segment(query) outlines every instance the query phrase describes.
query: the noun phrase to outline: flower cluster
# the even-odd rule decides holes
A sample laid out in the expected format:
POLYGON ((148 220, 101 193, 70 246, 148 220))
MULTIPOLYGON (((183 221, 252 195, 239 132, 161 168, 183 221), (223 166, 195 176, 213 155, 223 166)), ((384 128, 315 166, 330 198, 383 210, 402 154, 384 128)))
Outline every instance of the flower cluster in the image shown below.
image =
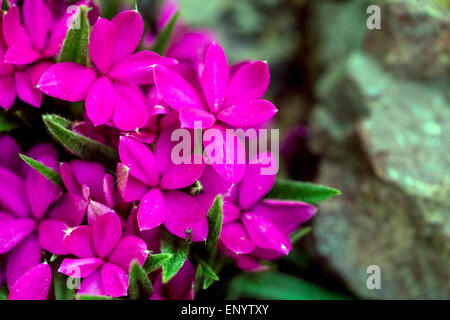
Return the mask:
POLYGON ((8 111, 17 99, 38 109, 45 102, 83 102, 85 113, 78 121, 44 119, 50 133, 65 147, 64 155, 49 142, 36 144, 24 153, 21 146, 9 135, 0 135, 0 287, 4 281, 9 291, 9 299, 45 299, 59 295, 52 283, 64 275, 68 276, 67 285, 72 279, 77 296, 136 297, 135 282, 147 283, 146 299, 192 299, 194 295, 194 278, 201 275, 196 265, 208 262, 216 273, 215 263, 222 253, 243 270, 257 271, 265 268, 261 261, 275 259, 288 254, 292 248, 290 235, 315 214, 315 207, 302 201, 265 198, 275 183, 276 173, 264 174, 261 169, 277 161, 277 157, 265 149, 252 160, 242 138, 229 129, 262 128, 278 111, 270 101, 263 99, 270 82, 269 68, 265 61, 244 61, 230 65, 224 52, 211 31, 190 29, 177 19, 177 7, 171 2, 164 6, 155 30, 144 33, 144 22, 138 11, 124 10, 110 20, 99 16, 99 9, 92 1, 79 1, 75 12, 66 13, 67 6, 58 1, 24 0, 20 7, 12 0, 1 18, 0 49, 0 106, 8 111), (212 129, 236 143, 215 145, 203 135, 200 152, 206 156, 195 162, 198 154, 190 148, 180 156, 184 161, 176 163, 173 158, 177 145, 172 133, 181 129, 193 134, 187 144, 195 146, 195 132, 212 129), (83 42, 71 47, 70 42, 83 37, 85 30, 76 26, 75 18, 88 23, 88 39, 83 52, 83 42), (65 49, 82 58, 75 61, 61 60, 65 49), (189 254, 189 246, 196 242, 200 248, 197 254, 189 254), (245 161, 227 161, 228 153, 245 161), (172 32, 172 38, 160 39, 168 30, 172 32), (145 277, 137 278, 135 270, 143 270, 145 277), (167 50, 155 52, 161 46, 167 50))

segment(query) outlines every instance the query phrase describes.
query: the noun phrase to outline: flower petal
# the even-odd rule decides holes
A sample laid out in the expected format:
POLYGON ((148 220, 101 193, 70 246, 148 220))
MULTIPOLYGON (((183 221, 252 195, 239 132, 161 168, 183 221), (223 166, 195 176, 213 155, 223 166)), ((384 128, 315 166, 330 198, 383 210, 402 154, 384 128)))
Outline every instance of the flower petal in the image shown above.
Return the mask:
POLYGON ((159 180, 159 175, 155 158, 152 152, 148 147, 132 138, 124 136, 120 137, 119 150, 120 159, 130 170, 130 174, 150 186, 154 186, 158 184, 159 180))
POLYGON ((209 106, 209 110, 213 113, 216 113, 222 107, 227 91, 229 72, 229 68, 226 56, 222 48, 215 42, 212 42, 209 46, 206 52, 205 61, 205 65, 200 80, 206 100, 209 106))
POLYGON ((255 61, 250 63, 244 63, 232 76, 229 83, 225 105, 228 106, 244 102, 255 99, 259 99, 263 97, 268 87, 270 80, 270 72, 267 63, 260 61, 255 61))
POLYGON ((97 218, 94 222, 92 228, 92 238, 94 250, 98 257, 106 257, 117 244, 121 237, 122 233, 122 225, 120 219, 116 213, 111 212, 103 215, 97 218))
POLYGON ((14 74, 14 81, 17 92, 18 97, 23 101, 29 104, 34 107, 39 108, 42 102, 43 98, 43 94, 38 88, 34 88, 30 80, 29 75, 24 72, 16 71, 14 74))
POLYGON ((257 215, 253 213, 245 213, 242 218, 245 227, 249 235, 252 242, 258 247, 265 249, 269 249, 277 251, 286 255, 288 254, 292 247, 288 234, 282 231, 270 220, 264 217, 257 215))
POLYGON ((42 76, 38 85, 39 89, 46 94, 52 97, 71 102, 76 102, 84 100, 90 87, 98 77, 94 69, 85 67, 76 63, 68 62, 64 62, 62 63, 58 63, 49 68, 42 76))
POLYGON ((217 115, 217 119, 222 121, 230 125, 237 127, 253 127, 261 124, 271 119, 278 111, 274 105, 270 102, 266 100, 259 99, 257 100, 252 100, 240 103, 227 107, 220 111, 217 115))
POLYGON ((27 202, 24 196, 25 194, 25 186, 23 180, 18 176, 14 173, 0 166, 0 206, 4 209, 14 214, 19 217, 27 217, 29 213, 27 202))
POLYGON ((102 259, 94 257, 88 257, 90 258, 76 259, 72 259, 68 258, 64 259, 59 268, 58 271, 68 276, 75 278, 83 278, 87 277, 97 270, 103 263, 102 259))
POLYGON ((192 129, 195 128, 195 122, 199 122, 200 126, 199 128, 205 129, 213 126, 216 120, 215 116, 211 113, 202 109, 194 108, 190 107, 186 107, 180 110, 180 122, 182 128, 188 128, 192 129))
POLYGON ((186 107, 189 107, 199 109, 205 109, 202 101, 197 91, 179 74, 163 66, 156 66, 154 69, 154 81, 161 95, 168 105, 178 111, 186 107))
POLYGON ((8 76, 2 76, 4 77, 0 77, 0 107, 7 110, 11 108, 16 98, 16 93, 14 83, 12 77, 8 76))
POLYGON ((260 155, 259 159, 251 159, 255 161, 247 165, 244 177, 240 182, 238 192, 238 201, 239 205, 242 209, 246 210, 253 206, 256 202, 269 192, 275 182, 276 174, 267 175, 261 170, 268 165, 262 163, 262 159, 269 161, 269 165, 278 160, 269 153, 265 153, 260 155))
POLYGON ((152 51, 140 51, 114 65, 108 75, 113 79, 119 81, 137 84, 153 84, 153 70, 156 65, 161 65, 169 67, 176 65, 177 61, 172 58, 163 57, 152 51))
POLYGON ((205 148, 205 152, 212 166, 221 177, 228 182, 233 183, 239 182, 244 176, 246 166, 245 161, 246 163, 245 147, 240 139, 231 131, 226 132, 224 127, 220 125, 216 125, 204 133, 203 142, 205 148))
POLYGON ((18 172, 21 164, 21 160, 18 154, 23 152, 20 146, 10 135, 4 134, 0 136, 0 167, 4 167, 12 172, 18 172))
POLYGON ((43 50, 47 42, 47 36, 52 22, 51 19, 51 13, 46 5, 43 0, 24 0, 22 8, 23 17, 24 23, 32 42, 34 47, 38 50, 43 50))
MULTIPOLYGON (((49 180, 36 170, 29 170, 26 176, 25 184, 26 196, 33 216, 37 219, 42 219, 42 218, 53 203, 61 197, 62 193, 61 188, 49 180), (41 192, 45 189, 45 193, 41 192)), ((53 166, 53 159, 49 156, 44 156, 37 161, 49 167, 53 166)))
POLYGON ((11 286, 26 272, 41 261, 41 248, 38 241, 37 237, 33 234, 32 234, 21 242, 21 243, 12 250, 8 257, 6 268, 6 278, 8 286, 11 286))
POLYGON ((65 222, 68 226, 72 227, 80 225, 85 215, 87 207, 87 202, 80 196, 75 194, 69 193, 65 193, 62 197, 56 204, 52 206, 47 216, 50 219, 59 220, 65 222))
POLYGON ((178 272, 168 283, 164 285, 164 290, 170 300, 184 300, 188 294, 193 288, 195 275, 195 271, 190 261, 186 259, 183 265, 178 272))
POLYGON ((38 60, 40 56, 39 52, 35 51, 32 47, 18 45, 14 45, 9 47, 5 54, 4 61, 6 63, 21 65, 30 64, 38 60))
POLYGON ((208 232, 208 225, 206 217, 206 213, 207 213, 193 197, 181 191, 169 191, 164 194, 164 197, 166 212, 165 226, 170 232, 179 237, 185 239, 189 234, 192 241, 202 241, 206 239, 208 232), (185 209, 189 207, 189 211, 185 209))
POLYGON ((118 163, 117 168, 117 187, 124 201, 129 202, 137 201, 145 194, 149 187, 139 180, 130 175, 130 169, 126 166, 121 163, 118 163))
POLYGON ((117 297, 126 296, 128 288, 128 277, 126 273, 119 267, 114 264, 106 262, 102 267, 100 271, 100 275, 101 277, 102 283, 106 296, 117 297))
POLYGON ((103 76, 93 83, 94 84, 90 87, 86 97, 85 105, 87 114, 89 118, 95 126, 102 125, 108 123, 112 117, 113 111, 114 100, 112 92, 113 88, 111 82, 108 77, 103 76))
POLYGON ((135 260, 142 266, 145 263, 147 255, 147 245, 143 240, 138 237, 134 236, 126 236, 121 239, 116 247, 110 254, 108 257, 108 261, 122 268, 126 272, 128 273, 132 261, 135 260))
POLYGON ((316 214, 316 208, 309 204, 302 202, 271 199, 265 199, 257 203, 251 211, 260 216, 262 216, 272 221, 282 230, 287 233, 291 233, 297 229, 299 225, 311 219, 316 214))
POLYGON ((138 225, 140 230, 147 230, 152 229, 160 225, 164 222, 165 216, 165 208, 163 195, 160 189, 156 188, 152 188, 141 198, 138 211, 137 216, 138 225))
POLYGON ((45 219, 40 222, 38 229, 39 243, 42 248, 54 254, 59 255, 65 255, 69 253, 64 245, 63 240, 65 234, 65 230, 67 230, 67 226, 64 222, 57 220, 45 219))
POLYGON ((236 254, 243 254, 250 253, 255 247, 253 243, 249 238, 242 224, 237 222, 233 222, 235 223, 230 223, 223 226, 220 236, 220 239, 225 247, 236 254))
POLYGON ((8 219, 0 221, 0 254, 4 254, 12 249, 32 232, 34 231, 36 225, 33 219, 8 219))
POLYGON ((145 97, 141 91, 141 89, 135 86, 129 85, 124 83, 114 82, 113 87, 115 93, 114 98, 115 100, 113 117, 112 120, 114 124, 119 130, 126 131, 133 131, 142 127, 147 123, 150 116, 150 113, 145 102, 145 97))
POLYGON ((72 167, 75 176, 79 184, 88 186, 91 193, 91 195, 94 200, 104 202, 105 200, 103 190, 103 184, 102 182, 106 172, 103 166, 99 163, 90 161, 76 160, 72 160, 70 163, 72 167))
POLYGON ((67 250, 72 254, 80 258, 88 258, 94 256, 91 239, 92 239, 92 232, 91 227, 83 225, 83 226, 76 227, 69 232, 69 233, 65 235, 63 239, 63 243, 67 250))
POLYGON ((168 170, 162 175, 160 183, 160 187, 165 190, 181 189, 189 186, 199 179, 204 169, 205 165, 203 161, 199 164, 194 164, 194 155, 188 155, 184 158, 190 158, 190 160, 185 160, 188 161, 178 164, 174 164, 171 162, 168 170))
POLYGON ((17 5, 13 5, 6 12, 2 18, 3 22, 2 27, 3 34, 6 44, 10 47, 14 45, 19 45, 25 47, 31 47, 31 41, 25 28, 22 24, 20 14, 20 10, 17 5))
POLYGON ((144 28, 144 25, 140 14, 136 11, 127 10, 129 11, 124 11, 115 16, 112 21, 117 30, 116 43, 113 56, 113 62, 117 62, 131 55, 135 51, 139 44, 141 40, 144 28))
POLYGON ((101 74, 106 74, 109 70, 111 66, 114 49, 116 45, 116 37, 117 31, 115 25, 110 21, 106 19, 100 17, 94 25, 90 36, 89 49, 90 55, 96 67, 97 67, 101 74))
POLYGON ((102 296, 106 296, 106 294, 104 290, 103 291, 103 286, 100 274, 100 270, 97 270, 87 277, 82 280, 80 288, 77 293, 80 294, 87 295, 102 296))
POLYGON ((47 263, 42 263, 37 265, 31 269, 22 276, 11 286, 9 295, 8 300, 46 300, 51 284, 52 278, 52 274, 51 269, 47 263))

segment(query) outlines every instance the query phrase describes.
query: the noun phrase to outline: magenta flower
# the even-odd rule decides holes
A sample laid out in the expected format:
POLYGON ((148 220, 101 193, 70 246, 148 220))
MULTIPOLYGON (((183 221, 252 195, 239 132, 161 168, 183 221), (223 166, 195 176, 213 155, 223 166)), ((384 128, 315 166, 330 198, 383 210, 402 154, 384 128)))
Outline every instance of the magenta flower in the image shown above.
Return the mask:
POLYGON ((114 179, 111 174, 107 174, 105 169, 101 164, 94 162, 79 160, 74 160, 60 164, 60 173, 65 186, 69 195, 73 195, 82 198, 87 209, 87 216, 89 226, 100 215, 113 211, 116 209, 122 210, 126 207, 115 185, 114 179))
MULTIPOLYGON (((76 226, 80 224, 87 208, 83 205, 83 200, 79 197, 67 194, 62 195, 62 190, 39 173, 23 163, 17 155, 21 149, 11 137, 5 135, 0 137, 0 147, 2 151, 0 159, 0 254, 8 254, 6 269, 6 279, 8 286, 13 285, 16 280, 30 268, 41 262, 41 254, 42 248, 56 255, 68 253, 63 244, 64 231, 70 226, 76 226)), ((28 152, 29 156, 52 168, 57 171, 57 152, 50 144, 38 144, 28 152)))
MULTIPOLYGON (((245 176, 238 185, 234 186, 220 178, 210 166, 206 167, 200 180, 205 192, 197 196, 198 200, 202 203, 205 209, 209 208, 215 195, 224 194, 224 215, 223 226, 219 241, 221 247, 225 253, 231 253, 235 255, 254 254, 262 253, 264 258, 269 259, 276 256, 287 255, 292 247, 289 234, 298 228, 300 224, 310 219, 315 213, 315 207, 304 202, 267 199, 262 199, 271 189, 275 181, 275 175, 262 175, 260 170, 264 165, 260 162, 247 166, 245 176)), ((267 153, 264 157, 269 157, 273 161, 277 161, 267 153)))
POLYGON ((20 99, 34 107, 40 107, 43 97, 42 91, 35 89, 42 74, 53 64, 51 60, 60 50, 67 31, 66 21, 70 17, 69 13, 59 17, 54 17, 43 0, 23 0, 22 13, 17 5, 13 4, 2 18, 2 23, 0 39, 0 106, 5 109, 9 109, 13 104, 17 95, 20 99))
MULTIPOLYGON (((226 57, 222 49, 218 44, 213 42, 206 52, 205 63, 199 79, 194 72, 185 66, 178 71, 183 75, 162 66, 157 66, 154 72, 155 84, 167 104, 179 112, 179 117, 182 128, 194 128, 196 123, 200 124, 202 128, 213 128, 220 133, 225 142, 225 128, 230 127, 254 127, 263 123, 272 118, 278 110, 271 102, 261 99, 267 90, 270 78, 268 66, 265 62, 260 61, 241 63, 234 67, 229 68, 226 57)), ((205 150, 209 159, 221 159, 211 164, 223 179, 235 183, 241 180, 245 171, 245 148, 241 140, 237 136, 232 136, 235 142, 230 145, 222 143, 223 150, 222 155, 216 155, 212 153, 213 148, 207 148, 211 142, 204 138, 205 150), (235 159, 226 159, 227 154, 233 154, 235 159), (237 160, 242 157, 243 161, 237 160)))
POLYGON ((177 73, 163 66, 156 66, 154 73, 155 83, 164 99, 171 107, 180 112, 180 120, 182 128, 194 128, 194 121, 202 121, 202 128, 211 128, 218 120, 232 127, 253 127, 267 121, 274 116, 277 110, 271 102, 261 99, 266 92, 270 79, 268 65, 262 61, 250 62, 240 66, 237 70, 230 70, 225 54, 222 49, 217 43, 213 42, 207 49, 204 66, 199 80, 199 84, 191 83, 177 73))
POLYGON ((64 244, 69 252, 79 258, 77 259, 65 258, 58 270, 59 272, 75 278, 83 278, 78 294, 98 295, 118 297, 127 295, 128 285, 128 272, 132 261, 136 260, 140 265, 144 264, 147 254, 147 246, 143 240, 135 236, 128 236, 122 237, 122 222, 116 213, 110 212, 99 217, 93 222, 92 226, 80 226, 70 230, 64 238, 64 244))
POLYGON ((150 110, 146 104, 144 95, 138 85, 153 83, 153 70, 155 65, 173 66, 177 63, 174 59, 162 57, 152 51, 142 51, 134 53, 140 42, 143 31, 143 22, 141 16, 135 11, 125 11, 120 13, 110 21, 100 17, 91 31, 89 48, 90 56, 96 68, 91 68, 69 62, 56 64, 47 70, 42 76, 38 85, 41 91, 50 96, 63 100, 74 102, 85 100, 86 111, 88 116, 94 125, 110 124, 123 131, 132 131, 145 125, 150 117, 150 110))
POLYGON ((152 229, 164 223, 165 227, 172 233, 181 238, 186 238, 186 233, 190 228, 193 241, 202 241, 206 239, 208 228, 205 212, 193 197, 181 191, 175 190, 190 186, 199 178, 203 171, 204 164, 183 164, 175 165, 171 159, 171 152, 174 144, 170 140, 171 129, 163 130, 155 144, 154 153, 144 144, 132 138, 124 136, 120 138, 119 155, 122 163, 118 165, 117 175, 118 179, 118 187, 125 201, 130 202, 140 200, 139 208, 137 214, 137 219, 140 230, 152 229))
POLYGON ((150 298, 150 300, 194 300, 194 289, 195 271, 192 265, 189 260, 186 260, 181 268, 178 272, 168 283, 164 284, 162 282, 162 277, 160 273, 157 276, 153 283, 154 292, 150 298))

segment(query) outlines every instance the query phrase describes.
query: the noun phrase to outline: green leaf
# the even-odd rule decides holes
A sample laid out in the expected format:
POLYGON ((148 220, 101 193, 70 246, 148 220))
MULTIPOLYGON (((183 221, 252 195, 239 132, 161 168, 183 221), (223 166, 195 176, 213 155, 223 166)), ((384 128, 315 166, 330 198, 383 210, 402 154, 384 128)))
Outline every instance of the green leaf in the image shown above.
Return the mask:
POLYGON ((166 283, 172 279, 183 265, 187 258, 189 252, 190 244, 189 242, 183 239, 177 237, 171 234, 170 232, 163 228, 161 232, 162 233, 161 242, 161 253, 166 254, 170 254, 173 256, 165 262, 162 266, 162 282, 166 283))
POLYGON ((144 270, 136 260, 133 260, 130 270, 129 275, 129 284, 128 293, 131 300, 137 300, 139 299, 144 300, 148 300, 153 292, 153 288, 145 270, 144 270))
POLYGON ((52 169, 46 166, 40 162, 24 155, 23 154, 19 154, 20 158, 25 162, 31 167, 37 171, 46 178, 55 184, 60 187, 63 187, 63 182, 60 174, 52 169))
POLYGON ((9 132, 19 127, 19 123, 18 122, 11 119, 10 118, 6 113, 7 112, 0 112, 0 133, 4 133, 9 132))
POLYGON ((212 267, 206 263, 203 259, 199 258, 196 259, 201 267, 202 276, 203 274, 204 278, 202 289, 206 290, 214 281, 219 281, 219 278, 212 267))
POLYGON ((221 195, 217 195, 214 200, 207 214, 208 224, 208 228, 209 232, 206 241, 206 246, 209 253, 214 253, 216 249, 217 243, 221 232, 223 219, 223 198, 221 195))
POLYGON ((167 48, 170 42, 174 29, 174 28, 179 17, 180 13, 178 10, 164 27, 158 34, 156 38, 155 43, 152 49, 152 50, 161 55, 164 55, 167 48))
POLYGON ((289 274, 282 273, 275 271, 270 271, 257 274, 251 274, 247 273, 241 274, 233 279, 228 290, 228 294, 227 299, 233 300, 245 298, 253 299, 274 300, 335 300, 350 299, 347 296, 334 292, 302 279, 289 274))
POLYGON ((69 289, 67 285, 67 281, 68 277, 61 273, 55 270, 53 273, 53 282, 55 298, 57 300, 73 300, 75 297, 76 293, 76 289, 69 289))
POLYGON ((87 6, 82 5, 78 7, 78 10, 74 17, 72 25, 68 31, 65 40, 64 40, 60 56, 60 62, 73 62, 81 64, 86 66, 88 48, 89 42, 90 30, 90 26, 88 18, 88 12, 89 10, 87 6))
POLYGON ((2 286, 1 288, 0 286, 0 300, 7 300, 8 298, 8 291, 6 287, 2 286))
POLYGON ((308 226, 306 227, 302 227, 296 231, 290 236, 291 242, 293 244, 295 243, 303 237, 311 232, 312 228, 308 226))
POLYGON ((1 7, 2 10, 5 11, 9 9, 10 7, 9 1, 7 0, 2 0, 1 7))
POLYGON ((120 300, 120 299, 112 297, 106 296, 87 295, 82 294, 79 294, 76 296, 77 300, 120 300))
POLYGON ((267 194, 266 198, 286 200, 301 201, 312 204, 315 204, 329 198, 340 194, 340 191, 336 189, 316 184, 306 182, 292 181, 288 180, 278 179, 275 184, 271 191, 267 194))
POLYGON ((143 267, 145 271, 145 272, 150 273, 158 269, 159 268, 170 259, 172 258, 172 254, 164 253, 160 253, 162 254, 154 254, 148 255, 143 267))
POLYGON ((203 271, 202 266, 200 263, 197 267, 194 282, 194 291, 196 295, 199 292, 203 285, 204 281, 204 275, 203 271))
POLYGON ((111 147, 100 143, 92 139, 73 132, 69 129, 72 124, 69 120, 54 114, 48 114, 41 116, 50 133, 56 140, 73 153, 82 159, 100 162, 109 170, 115 170, 117 162, 119 161, 118 152, 111 147))

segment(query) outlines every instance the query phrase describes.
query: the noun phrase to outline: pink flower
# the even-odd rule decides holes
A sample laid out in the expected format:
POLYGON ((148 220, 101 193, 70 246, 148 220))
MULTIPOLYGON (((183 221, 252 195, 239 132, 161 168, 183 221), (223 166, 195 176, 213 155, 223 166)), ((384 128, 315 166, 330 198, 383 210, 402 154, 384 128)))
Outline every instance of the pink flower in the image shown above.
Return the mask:
MULTIPOLYGON (((6 282, 10 287, 20 276, 30 268, 41 262, 41 251, 44 249, 58 255, 68 253, 63 244, 64 231, 70 226, 76 226, 80 224, 87 209, 80 197, 62 193, 62 190, 39 173, 21 161, 17 154, 22 150, 10 136, 0 136, 0 148, 2 152, 0 158, 0 254, 8 254, 6 269, 6 282)), ((50 144, 40 144, 33 147, 27 154, 31 157, 57 171, 57 151, 50 144)))
POLYGON ((13 4, 2 18, 2 23, 0 39, 0 106, 5 109, 9 109, 13 104, 17 95, 23 101, 35 107, 40 107, 44 95, 36 87, 41 76, 53 63, 50 59, 59 53, 67 31, 66 22, 70 14, 57 17, 53 16, 46 4, 43 0, 24 0, 22 8, 22 15, 18 6, 13 4))
POLYGON ((119 155, 122 163, 118 165, 117 175, 118 179, 118 187, 125 201, 130 202, 140 200, 139 208, 137 214, 137 219, 140 230, 147 230, 155 228, 163 223, 170 232, 181 238, 186 238, 186 233, 190 228, 193 241, 202 241, 206 239, 208 228, 206 214, 192 196, 178 190, 190 186, 199 178, 204 168, 204 164, 183 164, 175 165, 171 159, 171 152, 174 144, 170 140, 171 129, 169 128, 162 131, 157 141, 153 152, 144 144, 132 138, 124 136, 120 138, 119 149, 119 155))
MULTIPOLYGON (((203 186, 204 193, 197 196, 198 200, 202 203, 206 211, 210 206, 216 194, 224 194, 224 215, 223 226, 220 238, 219 245, 225 253, 237 258, 250 254, 266 259, 271 259, 288 254, 292 247, 289 234, 296 230, 300 224, 310 219, 315 213, 315 207, 304 202, 269 199, 263 198, 271 189, 275 181, 275 175, 262 175, 260 169, 265 166, 260 162, 247 166, 245 176, 238 185, 234 186, 220 178, 211 167, 206 167, 200 180, 203 186)), ((272 162, 277 160, 268 154, 261 158, 270 157, 272 162)), ((247 255, 244 259, 250 259, 247 255)))
POLYGON ((194 300, 194 289, 195 271, 192 265, 189 260, 186 260, 181 268, 178 272, 168 283, 164 284, 162 282, 162 278, 161 274, 158 274, 153 282, 154 292, 150 298, 150 300, 194 300))
POLYGON ((146 104, 144 95, 138 85, 149 84, 153 83, 153 70, 155 65, 173 66, 177 63, 174 59, 162 57, 152 51, 141 51, 133 54, 140 42, 143 31, 143 22, 141 17, 136 11, 125 11, 120 13, 110 21, 100 17, 91 31, 89 48, 90 56, 96 68, 91 68, 69 62, 55 64, 42 75, 38 85, 41 91, 53 97, 72 102, 85 100, 86 111, 88 116, 94 125, 111 124, 121 130, 132 131, 145 125, 150 117, 150 111, 146 104))
MULTIPOLYGON (((202 128, 212 128, 221 133, 225 140, 225 129, 231 127, 255 127, 271 119, 277 111, 274 105, 269 101, 261 99, 267 90, 270 78, 268 66, 265 62, 260 61, 241 63, 234 67, 229 68, 226 57, 222 49, 218 44, 213 42, 209 47, 206 53, 205 62, 199 80, 194 72, 185 67, 179 70, 183 75, 162 66, 156 66, 154 73, 155 83, 160 93, 167 104, 179 112, 179 117, 182 128, 194 128, 196 123, 200 124, 202 128)), ((231 136, 236 142, 230 145, 222 144, 223 152, 223 159, 212 164, 221 177, 230 182, 236 183, 241 180, 245 171, 245 150, 243 143, 235 136, 231 136), (232 153, 237 158, 232 161, 225 158, 228 153, 227 148, 233 148, 232 153), (244 161, 237 161, 240 156, 244 161)), ((207 147, 210 143, 204 138, 205 151, 210 159, 221 157, 208 154, 212 149, 207 147)))
POLYGON ((77 259, 65 258, 58 270, 59 272, 75 278, 83 278, 80 289, 78 291, 79 294, 97 295, 104 295, 114 297, 118 297, 127 295, 128 285, 128 273, 132 261, 136 260, 140 265, 144 264, 147 254, 147 246, 143 240, 135 236, 128 236, 122 237, 122 222, 116 213, 110 212, 99 217, 93 222, 92 226, 80 226, 70 230, 64 238, 64 244, 69 252, 79 258, 77 259))
POLYGON ((88 224, 90 225, 98 216, 118 209, 119 211, 127 209, 115 185, 114 177, 110 174, 107 174, 105 169, 101 164, 94 162, 79 160, 73 160, 69 162, 65 162, 60 165, 60 173, 65 186, 69 194, 83 199, 87 212, 88 224))
MULTIPOLYGON (((269 70, 267 64, 262 61, 249 62, 242 65, 236 70, 230 70, 226 57, 222 49, 217 43, 213 42, 208 48, 205 58, 205 64, 199 80, 199 85, 188 81, 179 74, 163 66, 156 66, 154 73, 155 83, 164 100, 172 107, 180 113, 180 120, 182 128, 194 128, 194 121, 202 121, 202 128, 210 128, 218 121, 233 127, 253 127, 267 121, 274 116, 277 110, 271 102, 261 99, 266 92, 269 82, 269 70)), ((189 80, 193 82, 194 78, 189 80)))

